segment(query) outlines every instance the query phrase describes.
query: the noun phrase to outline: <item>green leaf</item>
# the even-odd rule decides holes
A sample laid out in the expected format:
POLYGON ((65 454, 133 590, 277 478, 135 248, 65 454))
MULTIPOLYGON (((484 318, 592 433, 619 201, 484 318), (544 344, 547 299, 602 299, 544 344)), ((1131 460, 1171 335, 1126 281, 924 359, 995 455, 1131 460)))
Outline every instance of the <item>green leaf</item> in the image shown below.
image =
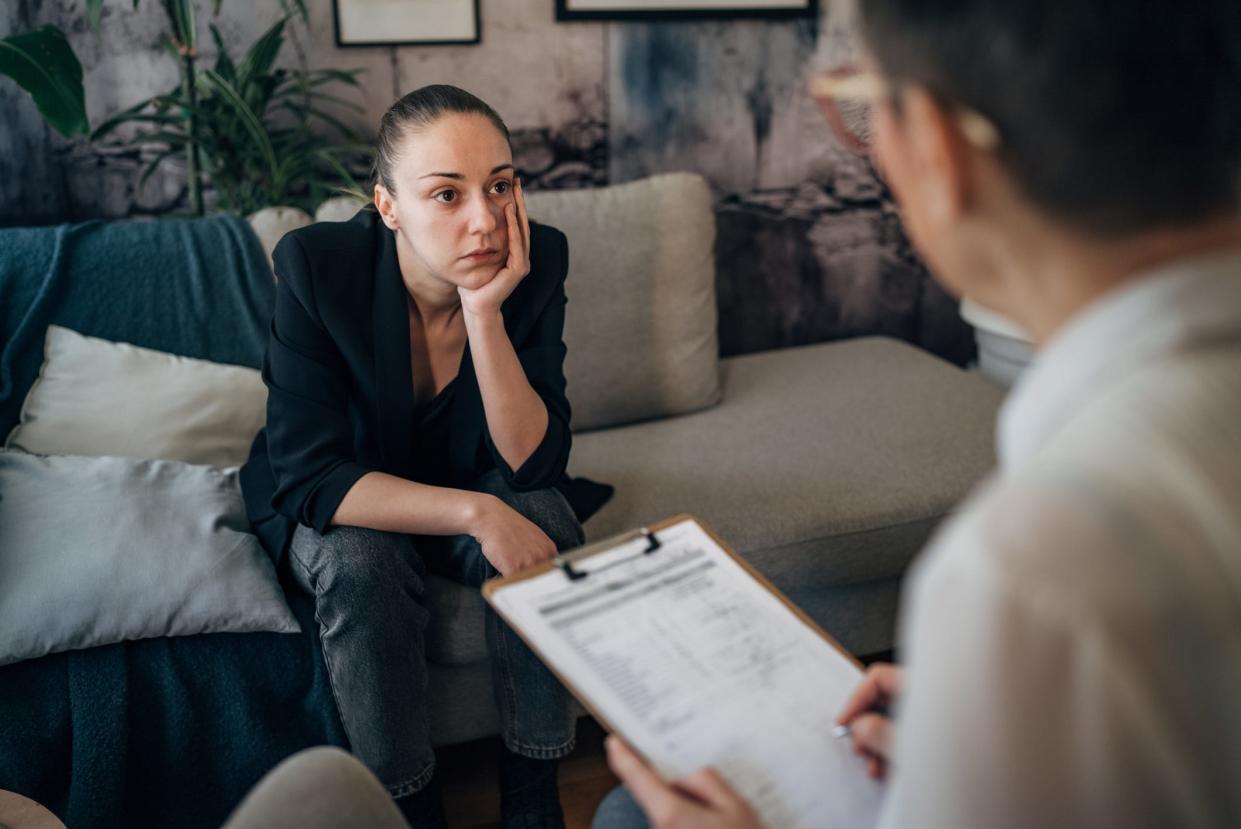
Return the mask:
POLYGON ((100 124, 90 135, 90 140, 95 141, 104 137, 118 126, 138 117, 141 112, 152 103, 152 99, 143 101, 117 113, 100 124))
POLYGON ((165 37, 163 43, 165 50, 176 64, 181 62, 181 55, 178 49, 176 40, 172 37, 165 37))
POLYGON ((306 85, 313 87, 332 82, 343 82, 360 88, 359 75, 365 74, 366 70, 360 68, 351 70, 329 69, 314 70, 306 73, 306 85))
POLYGON ((146 113, 137 113, 122 118, 117 115, 91 133, 90 140, 97 141, 107 136, 118 126, 124 123, 140 123, 164 125, 175 125, 182 124, 184 119, 176 116, 146 113))
POLYGON ((369 201, 362 187, 356 180, 348 169, 336 159, 334 154, 325 149, 320 151, 321 156, 336 172, 343 182, 343 186, 338 186, 334 188, 338 195, 347 195, 358 199, 364 203, 369 201))
POLYGON ((195 0, 164 0, 166 11, 173 24, 177 41, 186 48, 192 50, 196 47, 197 26, 195 0))
MULTIPOLYGON (((91 28, 98 31, 101 16, 102 4, 102 0, 86 0, 86 7, 91 28)), ((138 1, 135 0, 135 7, 138 1)))
POLYGON ((272 176, 276 178, 278 167, 268 135, 262 123, 237 92, 234 87, 212 70, 205 70, 202 74, 203 79, 229 104, 240 122, 262 153, 272 176))
POLYGON ((149 178, 156 170, 161 162, 170 157, 182 153, 182 148, 172 148, 161 152, 146 166, 139 180, 138 187, 140 190, 149 178))
POLYGON ((308 97, 316 101, 329 102, 340 107, 356 112, 361 113, 365 112, 365 108, 359 102, 328 93, 320 92, 309 92, 308 97))
POLYGON ((281 0, 281 4, 286 13, 286 16, 290 16, 295 8, 303 22, 309 23, 307 7, 304 0, 281 0))
POLYGON ((183 106, 182 102, 173 95, 160 95, 140 102, 113 115, 98 126, 90 136, 90 140, 95 141, 102 139, 120 125, 129 122, 139 122, 173 124, 181 123, 186 119, 181 115, 171 114, 169 110, 174 108, 180 110, 183 106), (145 111, 150 108, 150 112, 145 111))
POLYGON ((374 152, 374 147, 370 144, 359 142, 342 144, 318 148, 317 152, 334 155, 338 154, 343 155, 355 154, 364 155, 372 155, 374 152))
POLYGON ((268 73, 283 43, 282 34, 287 18, 283 18, 278 21, 254 43, 238 68, 238 77, 242 85, 256 81, 258 77, 268 73))
POLYGON ((188 142, 188 134, 170 130, 156 130, 147 132, 142 132, 134 136, 132 140, 126 143, 137 146, 148 144, 164 144, 170 147, 184 147, 188 142))
POLYGON ((286 104, 279 107, 287 110, 300 117, 315 118, 337 130, 344 139, 355 139, 359 136, 355 130, 332 115, 317 109, 300 110, 286 104))
POLYGON ((81 65, 62 32, 54 26, 44 25, 32 31, 0 39, 0 73, 11 77, 31 95, 40 112, 49 124, 66 137, 87 134, 89 127, 85 107, 81 65))
POLYGON ((210 29, 217 51, 217 56, 215 66, 215 71, 228 81, 234 82, 237 76, 236 68, 230 56, 217 27, 211 23, 210 29))

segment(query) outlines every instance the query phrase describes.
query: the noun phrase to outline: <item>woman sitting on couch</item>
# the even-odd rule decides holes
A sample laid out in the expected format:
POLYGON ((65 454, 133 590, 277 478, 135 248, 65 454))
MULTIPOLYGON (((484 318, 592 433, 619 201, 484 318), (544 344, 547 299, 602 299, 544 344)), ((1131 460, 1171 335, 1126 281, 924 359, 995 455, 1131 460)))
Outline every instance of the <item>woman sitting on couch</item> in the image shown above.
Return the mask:
MULTIPOLYGON (((269 390, 268 419, 241 474, 247 509, 257 532, 279 558, 287 549, 292 576, 315 597, 320 639, 333 692, 352 750, 377 775, 414 826, 444 825, 428 723, 426 645, 428 569, 472 586, 540 562, 582 541, 581 524, 554 485, 563 478, 570 448, 569 413, 562 367, 567 243, 559 230, 529 224, 505 125, 490 106, 455 86, 427 86, 400 98, 383 117, 379 133, 373 203, 348 222, 315 224, 286 234, 273 254, 279 286, 263 376, 269 390)), ((502 812, 506 826, 562 826, 556 782, 557 759, 572 750, 574 732, 567 693, 517 636, 489 610, 487 635, 505 750, 501 762, 502 812)))

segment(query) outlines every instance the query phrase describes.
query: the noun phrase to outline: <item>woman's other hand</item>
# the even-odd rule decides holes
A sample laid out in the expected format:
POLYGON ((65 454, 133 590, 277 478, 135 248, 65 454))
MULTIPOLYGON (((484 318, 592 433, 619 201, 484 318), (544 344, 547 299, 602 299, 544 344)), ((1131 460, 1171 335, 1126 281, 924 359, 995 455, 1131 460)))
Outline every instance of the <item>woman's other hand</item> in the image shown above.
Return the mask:
POLYGON ((470 534, 478 541, 484 556, 503 577, 552 559, 558 553, 554 542, 536 525, 496 497, 489 495, 481 495, 470 534))
POLYGON ((462 308, 466 314, 478 317, 498 314, 503 303, 530 272, 530 226, 520 179, 515 179, 513 187, 514 200, 503 207, 507 225, 508 255, 506 262, 488 283, 478 288, 470 289, 458 287, 462 308))
POLYGON ((761 823, 749 804, 729 786, 719 774, 711 769, 703 769, 670 786, 619 738, 614 735, 606 740, 608 764, 644 811, 653 829, 761 829, 761 823))
POLYGON ((875 664, 868 670, 837 718, 837 724, 849 726, 855 752, 865 759, 870 777, 884 779, 889 766, 895 727, 886 712, 895 704, 900 695, 903 682, 903 669, 892 664, 875 664))

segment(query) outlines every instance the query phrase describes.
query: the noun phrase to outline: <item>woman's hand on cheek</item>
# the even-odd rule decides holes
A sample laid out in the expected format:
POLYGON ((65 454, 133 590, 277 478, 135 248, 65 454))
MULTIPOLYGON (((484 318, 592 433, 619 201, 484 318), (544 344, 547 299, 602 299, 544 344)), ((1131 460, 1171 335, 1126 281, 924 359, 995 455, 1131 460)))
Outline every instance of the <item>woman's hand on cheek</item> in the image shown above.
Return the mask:
POLYGON ((508 259, 487 283, 475 289, 457 287, 463 310, 466 314, 480 316, 498 313, 503 303, 530 271, 530 228, 519 179, 514 186, 514 201, 504 206, 504 212, 507 225, 508 259))

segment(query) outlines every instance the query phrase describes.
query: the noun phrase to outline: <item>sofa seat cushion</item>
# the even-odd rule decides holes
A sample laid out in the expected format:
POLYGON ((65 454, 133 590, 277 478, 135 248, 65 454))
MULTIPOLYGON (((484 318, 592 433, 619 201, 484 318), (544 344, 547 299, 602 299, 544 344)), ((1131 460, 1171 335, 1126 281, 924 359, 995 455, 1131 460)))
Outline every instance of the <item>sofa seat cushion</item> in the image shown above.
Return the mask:
MULTIPOLYGON (((782 589, 804 603, 815 591, 899 577, 936 524, 994 464, 993 423, 1004 391, 912 346, 886 338, 866 338, 728 358, 723 361, 723 404, 700 413, 575 435, 569 471, 615 482, 617 495, 585 525, 588 540, 597 540, 683 512, 696 515, 782 589)), ((432 617, 428 658, 442 665, 464 665, 486 658, 480 592, 431 576, 432 617)), ((872 644, 849 634, 853 627, 840 620, 832 630, 864 650, 872 644)))
POLYGON ((1004 392, 984 380, 900 341, 874 337, 734 357, 723 361, 724 402, 716 408, 686 416, 575 436, 569 470, 613 482, 616 496, 584 526, 591 541, 683 512, 696 515, 784 590, 808 590, 900 576, 933 527, 994 464, 993 423, 1004 392))

